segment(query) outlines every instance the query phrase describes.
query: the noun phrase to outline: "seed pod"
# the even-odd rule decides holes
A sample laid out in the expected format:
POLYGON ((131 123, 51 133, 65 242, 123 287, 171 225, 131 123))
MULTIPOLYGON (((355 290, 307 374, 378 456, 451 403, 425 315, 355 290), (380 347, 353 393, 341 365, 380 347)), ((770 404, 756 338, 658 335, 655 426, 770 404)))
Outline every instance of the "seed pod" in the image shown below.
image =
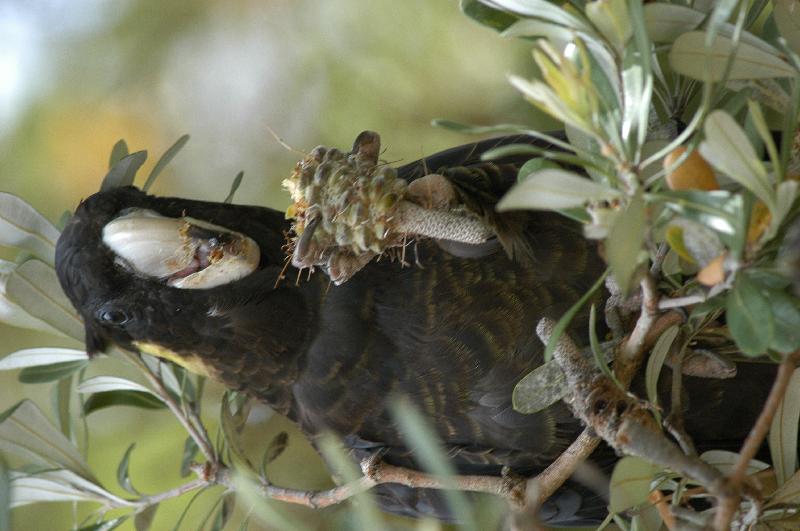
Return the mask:
POLYGON ((666 156, 663 161, 663 165, 669 172, 666 176, 666 180, 670 189, 675 190, 719 190, 719 185, 712 168, 700 154, 698 150, 693 150, 680 165, 670 171, 670 167, 685 153, 687 148, 683 146, 679 146, 666 156))

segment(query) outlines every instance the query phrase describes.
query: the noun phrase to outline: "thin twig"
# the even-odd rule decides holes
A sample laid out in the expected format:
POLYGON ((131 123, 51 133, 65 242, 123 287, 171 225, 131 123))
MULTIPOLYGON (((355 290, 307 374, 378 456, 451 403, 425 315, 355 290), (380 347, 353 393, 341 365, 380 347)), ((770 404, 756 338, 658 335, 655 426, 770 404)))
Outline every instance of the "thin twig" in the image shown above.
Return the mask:
POLYGON ((199 428, 184 412, 180 405, 176 403, 172 396, 166 388, 163 383, 140 358, 139 354, 125 350, 121 350, 127 359, 139 368, 154 388, 155 392, 164 402, 173 415, 175 416, 195 442, 206 460, 210 462, 217 462, 217 457, 212 444, 208 440, 206 432, 203 428, 199 428))
POLYGON ((572 442, 570 446, 555 459, 545 470, 529 481, 535 484, 536 499, 531 501, 537 508, 558 489, 575 471, 579 464, 583 462, 597 447, 600 441, 599 437, 592 435, 591 430, 587 428, 572 442))
POLYGON ((741 496, 740 492, 747 474, 747 467, 758 451, 766 436, 775 414, 784 397, 792 375, 800 359, 800 350, 785 356, 778 369, 775 381, 767 399, 757 420, 744 442, 735 467, 728 479, 729 494, 721 499, 715 515, 714 528, 723 531, 728 529, 738 506, 741 496))

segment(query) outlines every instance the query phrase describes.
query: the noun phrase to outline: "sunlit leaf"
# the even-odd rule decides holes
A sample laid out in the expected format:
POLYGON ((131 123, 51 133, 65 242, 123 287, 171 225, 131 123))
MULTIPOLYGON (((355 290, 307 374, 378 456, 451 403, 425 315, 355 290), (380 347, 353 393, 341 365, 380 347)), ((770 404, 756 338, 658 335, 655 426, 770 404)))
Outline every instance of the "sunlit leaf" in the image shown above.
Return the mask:
POLYGON ((759 288, 757 284, 750 279, 746 273, 740 272, 737 276, 733 287, 726 297, 726 316, 728 327, 734 340, 743 353, 750 356, 755 356, 764 354, 772 341, 774 333, 774 321, 769 301, 759 288))
POLYGON ((9 275, 6 286, 6 294, 9 299, 29 314, 47 323, 64 335, 80 341, 84 340, 84 329, 83 324, 63 292, 61 288, 53 268, 38 260, 28 260, 19 266, 9 275))
POLYGON ((89 501, 102 503, 112 501, 124 506, 126 501, 105 490, 101 486, 78 475, 68 470, 54 470, 28 476, 16 475, 12 478, 12 507, 42 502, 71 501, 89 501))
POLYGON ((645 203, 643 198, 638 195, 633 197, 624 211, 615 222, 606 241, 606 256, 611 270, 618 285, 625 295, 629 292, 633 275, 640 262, 645 234, 645 203))
POLYGON ((667 42, 673 42, 677 37, 698 27, 707 16, 703 13, 685 6, 663 3, 649 3, 643 7, 647 31, 653 41, 658 43, 667 42))
MULTIPOLYGON (((734 50, 733 41, 718 34, 710 48, 705 48, 705 31, 692 31, 679 36, 673 45, 669 55, 670 65, 676 72, 701 81, 720 81, 726 69, 729 58, 734 50)), ((779 57, 779 52, 771 53, 748 42, 740 42, 729 73, 729 80, 793 77, 797 72, 786 62, 779 57)))
POLYGON ((542 20, 532 19, 519 19, 502 32, 502 37, 538 37, 547 39, 554 43, 557 48, 562 48, 568 43, 572 41, 575 36, 574 32, 560 25, 546 22, 542 20))
POLYGON ((517 14, 537 18, 590 34, 592 33, 589 26, 582 19, 553 3, 543 0, 491 0, 483 2, 517 14))
POLYGON ((8 279, 19 264, 0 259, 0 321, 9 325, 17 327, 38 330, 54 334, 61 335, 58 331, 45 322, 32 316, 25 311, 17 304, 13 302, 6 296, 7 284, 8 279))
POLYGON ((155 164, 142 188, 143 191, 147 192, 163 170, 184 146, 191 137, 187 134, 182 136, 169 148, 165 152, 155 164))
POLYGON ((706 47, 710 47, 712 44, 722 25, 726 23, 734 9, 739 2, 739 0, 718 0, 715 4, 714 8, 710 15, 706 29, 706 36, 705 43, 706 47))
POLYGON ((116 188, 132 185, 138 169, 143 165, 147 158, 147 151, 139 151, 128 155, 119 160, 109 171, 103 179, 101 186, 100 191, 107 191, 116 188))
POLYGON ((620 195, 619 191, 595 182, 570 171, 559 169, 543 169, 531 175, 523 181, 516 184, 496 206, 499 211, 518 209, 546 209, 553 210, 579 207, 590 201, 598 201, 612 199, 620 195))
MULTIPOLYGON (((702 453, 699 458, 716 468, 724 474, 731 474, 738 464, 740 458, 739 454, 734 452, 721 450, 711 450, 702 453)), ((770 468, 770 464, 755 459, 751 459, 748 464, 745 470, 747 475, 751 475, 770 468)))
POLYGON ((612 512, 618 513, 639 505, 647 501, 651 488, 651 483, 660 468, 644 459, 629 456, 623 458, 616 464, 612 473, 610 485, 610 502, 609 507, 612 512))
POLYGON ((788 387, 771 423, 768 439, 771 457, 779 486, 784 484, 797 470, 798 428, 800 424, 800 370, 795 369, 790 379, 788 387))
POLYGON ((127 406, 145 409, 161 409, 166 407, 163 401, 155 396, 151 392, 131 391, 107 391, 92 394, 85 402, 83 408, 85 416, 99 410, 114 406, 127 406))
POLYGON ((88 361, 88 356, 86 351, 66 348, 46 347, 44 348, 33 348, 20 350, 9 354, 0 360, 0 370, 9 370, 68 362, 84 361, 88 361))
POLYGON ((85 461, 73 444, 58 430, 32 401, 24 400, 0 415, 0 450, 20 456, 29 461, 54 467, 64 468, 86 478, 93 479, 93 475, 85 461))
POLYGON ((682 250, 686 252, 691 262, 697 264, 702 268, 719 256, 725 251, 718 234, 701 224, 684 218, 678 218, 671 221, 669 225, 669 229, 678 228, 681 232, 681 242, 683 246, 682 250))
POLYGON ((26 202, 20 198, 10 193, 0 192, 0 246, 14 247, 28 252, 49 264, 54 264, 55 246, 60 234, 54 225, 26 202))
POLYGON ((77 387, 78 393, 94 393, 123 390, 124 391, 133 391, 151 395, 158 400, 161 400, 152 390, 138 383, 123 378, 107 376, 98 376, 86 380, 77 387))
POLYGON ((585 9, 586 14, 590 21, 599 29, 601 34, 615 47, 618 53, 622 53, 627 43, 633 35, 633 26, 628 11, 627 0, 605 0, 600 2, 591 2, 586 4, 585 9))

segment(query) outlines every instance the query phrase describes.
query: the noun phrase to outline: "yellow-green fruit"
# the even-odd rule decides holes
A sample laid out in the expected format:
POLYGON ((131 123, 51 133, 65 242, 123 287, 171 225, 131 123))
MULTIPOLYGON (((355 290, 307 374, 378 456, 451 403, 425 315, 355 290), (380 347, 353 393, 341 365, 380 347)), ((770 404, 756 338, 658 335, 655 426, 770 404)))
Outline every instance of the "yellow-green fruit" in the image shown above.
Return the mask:
POLYGON ((668 170, 666 181, 671 190, 718 190, 719 186, 713 170, 697 150, 692 151, 678 167, 669 170, 688 149, 683 146, 679 146, 666 156, 663 162, 664 168, 668 170))

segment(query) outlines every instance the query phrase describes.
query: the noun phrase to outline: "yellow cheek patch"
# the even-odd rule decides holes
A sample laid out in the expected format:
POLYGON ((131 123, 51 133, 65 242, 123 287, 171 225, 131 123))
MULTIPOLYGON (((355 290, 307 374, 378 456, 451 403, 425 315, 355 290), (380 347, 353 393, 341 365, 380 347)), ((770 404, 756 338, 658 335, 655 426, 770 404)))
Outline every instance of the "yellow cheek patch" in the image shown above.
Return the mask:
POLYGON ((167 348, 155 343, 150 343, 143 341, 135 341, 134 346, 139 350, 144 353, 168 360, 181 366, 193 373, 206 377, 214 378, 211 367, 196 356, 183 356, 167 348))

